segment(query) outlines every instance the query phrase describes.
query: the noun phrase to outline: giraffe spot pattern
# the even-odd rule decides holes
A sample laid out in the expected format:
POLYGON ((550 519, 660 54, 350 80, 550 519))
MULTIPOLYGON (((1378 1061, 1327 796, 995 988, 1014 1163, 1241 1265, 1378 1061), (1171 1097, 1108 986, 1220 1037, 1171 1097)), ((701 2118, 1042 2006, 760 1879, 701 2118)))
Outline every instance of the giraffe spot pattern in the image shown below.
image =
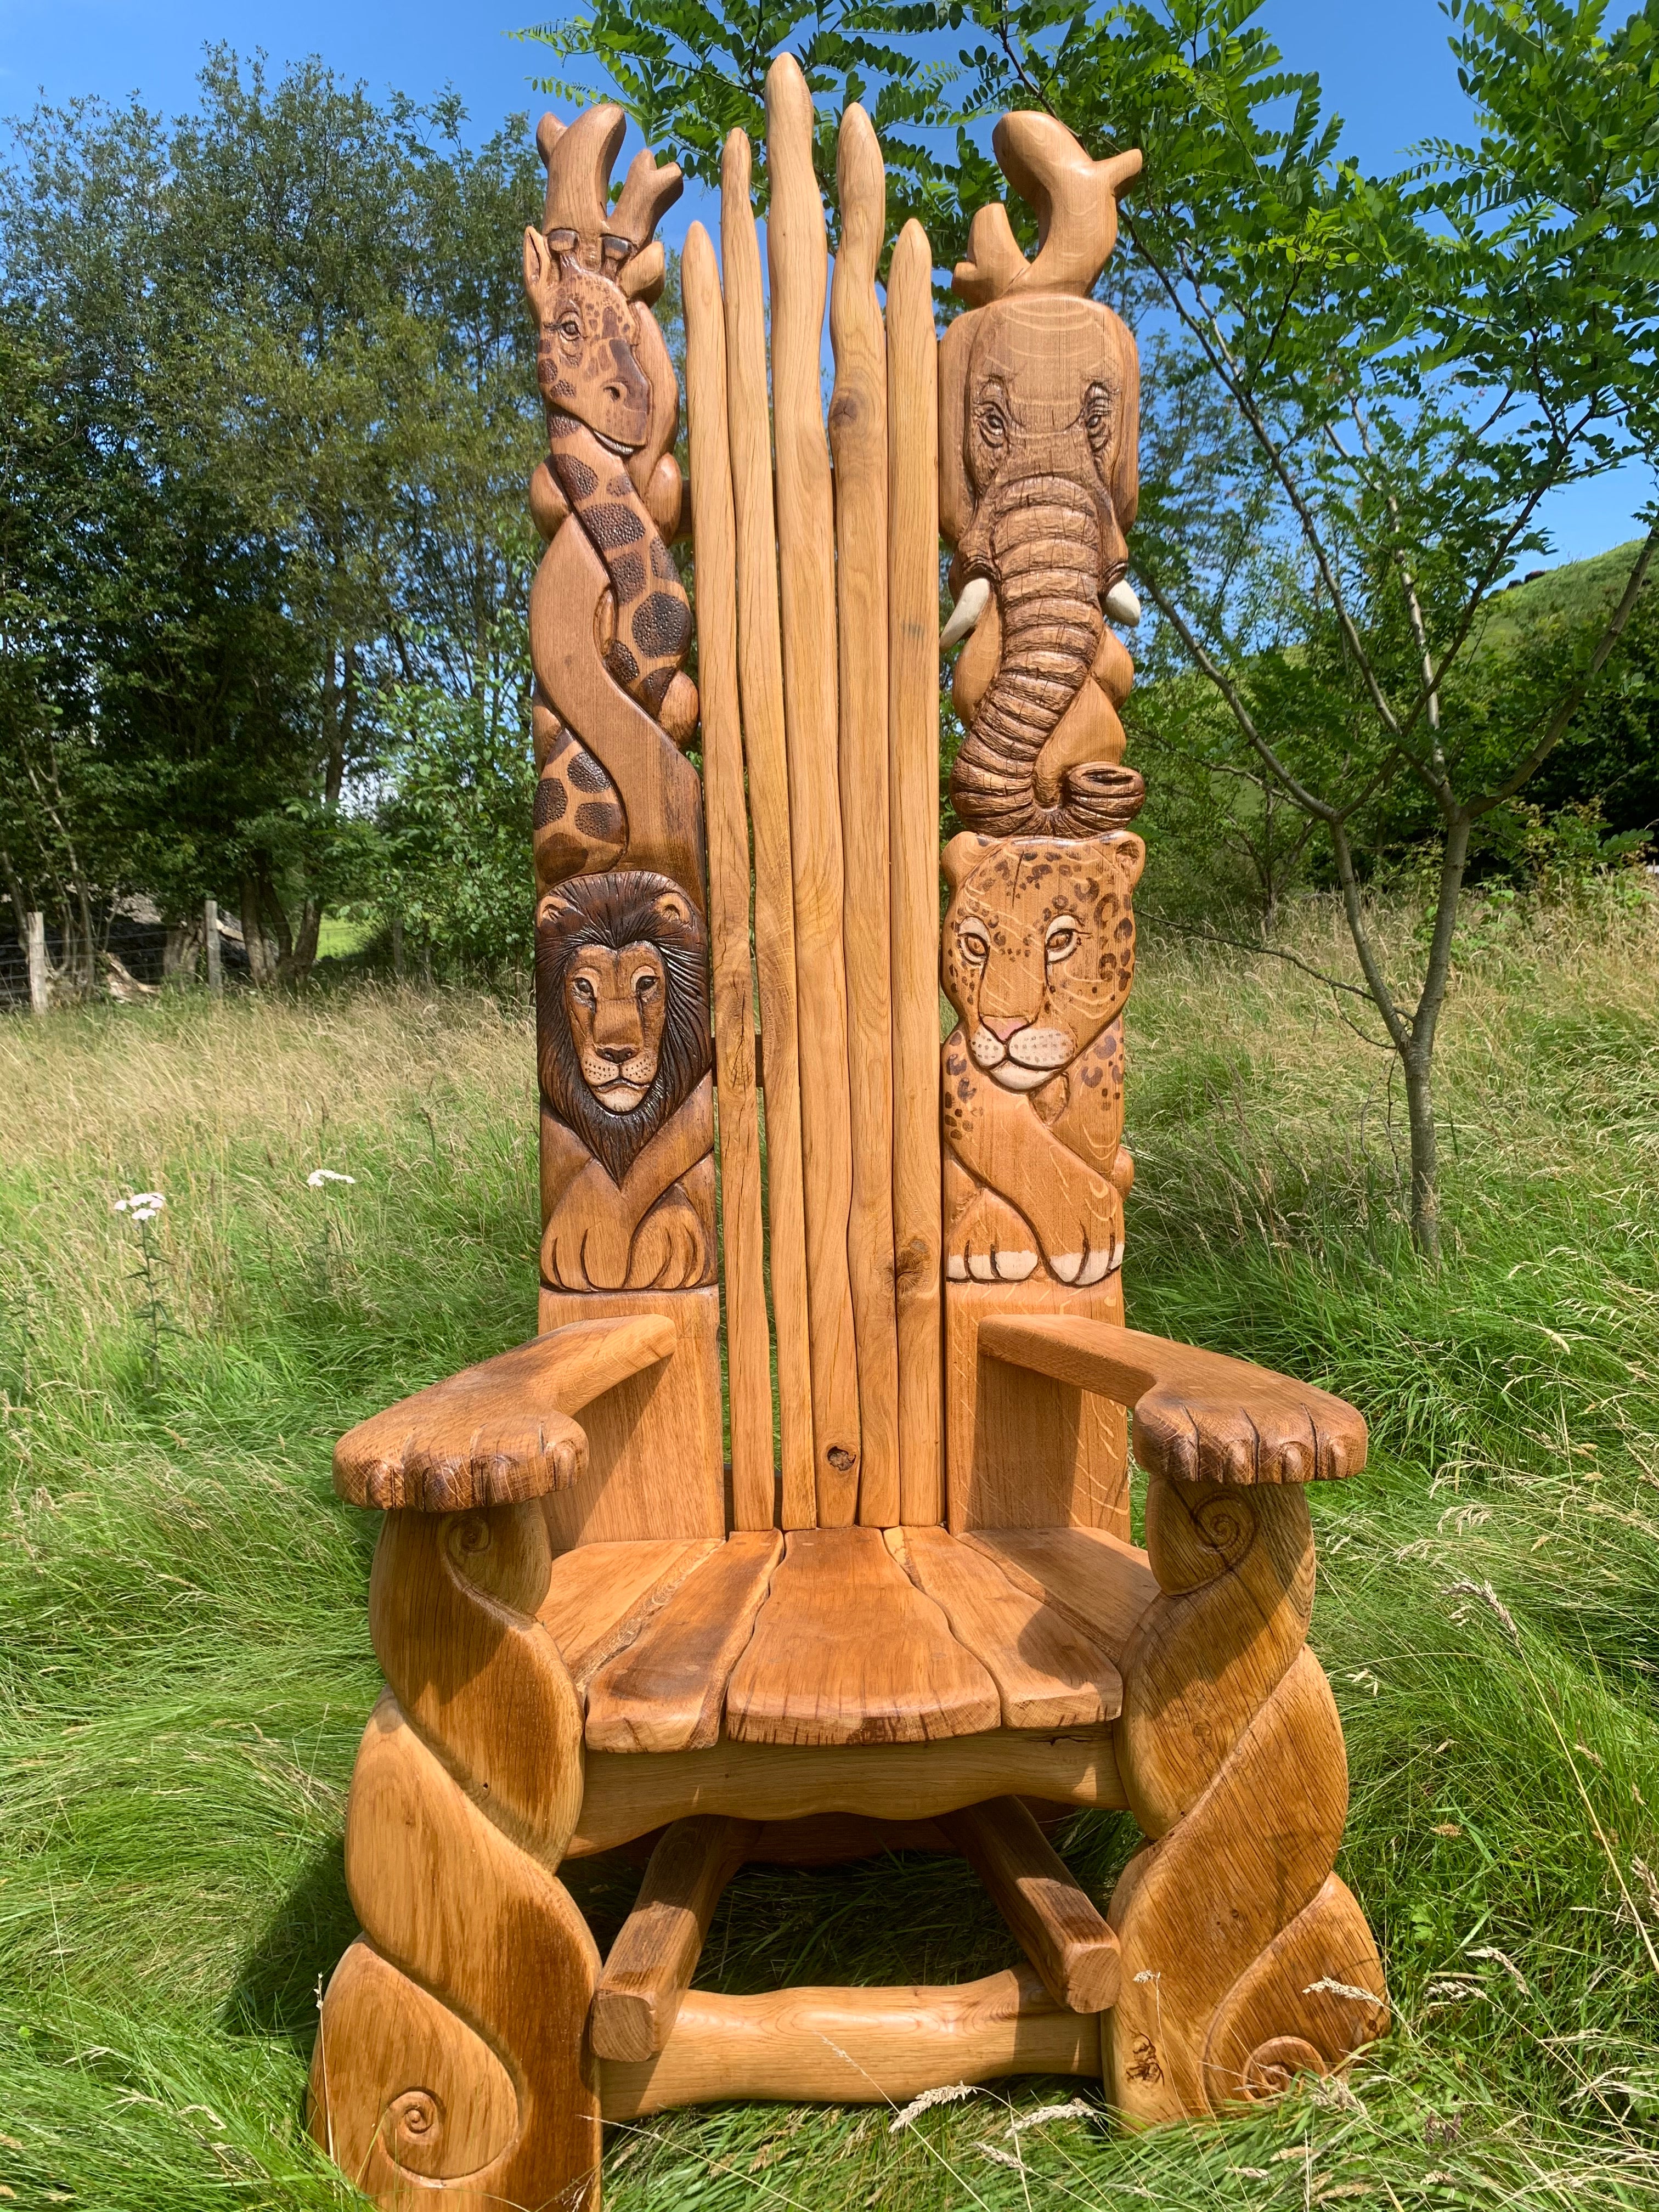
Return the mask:
POLYGON ((617 503, 601 503, 582 508, 581 522, 593 544, 603 552, 641 543, 647 534, 641 520, 626 507, 617 503))
POLYGON ((635 611, 630 629, 635 643, 648 656, 669 655, 678 657, 689 640, 690 612, 684 599, 665 592, 653 592, 635 611))

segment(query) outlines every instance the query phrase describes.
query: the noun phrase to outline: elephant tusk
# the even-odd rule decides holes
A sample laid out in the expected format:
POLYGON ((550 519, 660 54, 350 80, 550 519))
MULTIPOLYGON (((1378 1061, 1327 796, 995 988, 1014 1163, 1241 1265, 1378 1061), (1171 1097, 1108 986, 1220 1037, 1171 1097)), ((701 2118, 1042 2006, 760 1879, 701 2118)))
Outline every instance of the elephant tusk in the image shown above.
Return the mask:
POLYGON ((942 653, 957 643, 974 629, 989 600, 991 589, 989 580, 983 576, 974 576, 968 580, 939 638, 939 648, 942 653))
POLYGON ((1105 596, 1103 607, 1108 617, 1119 624, 1133 627, 1139 623, 1142 612, 1140 601, 1125 580, 1120 580, 1105 596))

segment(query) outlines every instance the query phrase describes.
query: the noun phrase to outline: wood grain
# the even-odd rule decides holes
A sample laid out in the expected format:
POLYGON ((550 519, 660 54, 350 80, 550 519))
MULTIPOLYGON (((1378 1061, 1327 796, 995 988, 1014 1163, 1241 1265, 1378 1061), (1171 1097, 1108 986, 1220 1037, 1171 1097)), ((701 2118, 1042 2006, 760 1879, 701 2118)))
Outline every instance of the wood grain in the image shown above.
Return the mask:
POLYGON ((721 1816, 696 1816, 671 1825, 653 1849, 635 1904, 607 1956, 589 2017, 593 2050, 604 2059, 642 2061, 662 2051, 691 1981, 718 1899, 760 1833, 759 1824, 721 1816))
POLYGON ((998 1686, 1005 1728, 1088 1726, 1113 1718, 1122 1706, 1123 1685, 1117 1668, 1104 1652, 1042 1600, 1008 1579, 988 1554, 934 1527, 886 1531, 889 1547, 921 1589, 941 1607, 958 1642, 981 1662, 998 1686))
POLYGON ((1135 1629, 1159 1590, 1145 1553, 1103 1529, 1018 1528, 971 1531, 963 1540, 991 1559, 1009 1579, 1044 1601, 1107 1652, 1124 1674, 1124 1698, 1130 1693, 1126 1658, 1135 1629))
POLYGON ((734 130, 725 143, 721 172, 721 236, 726 298, 728 426, 737 539, 739 679, 754 856, 756 957, 762 1026, 772 1307, 776 1351, 782 1485, 781 1514, 784 1528, 813 1526, 817 1518, 811 1354, 809 1332, 793 857, 763 300, 758 240, 750 191, 750 148, 744 133, 734 130))
POLYGON ((677 1589, 634 1644, 596 1673, 588 1687, 586 1740, 594 1750, 667 1753, 702 1748, 717 1739, 729 1674, 750 1637, 755 1616, 765 1601, 769 1580, 782 1552, 782 1540, 770 1531, 734 1534, 677 1589))
POLYGON ((1025 1966, 945 1989, 792 1989, 748 1998, 688 1992, 669 2042, 658 2057, 635 2067, 606 2061, 600 2068, 601 2098, 607 2120, 634 2118, 677 2106, 729 2098, 841 2103, 902 2103, 940 2083, 991 2080, 1014 2074, 1091 2075, 1099 2065, 1099 2020, 1056 2006, 1034 1971, 1025 1966))
POLYGON ((938 946, 939 893, 939 793, 937 373, 930 246, 920 223, 910 222, 893 248, 887 295, 890 819, 892 926, 893 1205, 897 1340, 901 1521, 914 1527, 942 1519, 944 1509, 938 946))
POLYGON ((944 1815, 940 1826, 973 1865, 1054 2001, 1076 2013, 1097 2014, 1116 2002, 1119 1990, 1120 1960, 1117 1937, 1046 1839, 1029 1809, 1016 1797, 1006 1796, 944 1815))
POLYGON ((1072 1316, 997 1317, 981 1325, 981 1352, 1076 1389, 1111 1397, 1134 1410, 1134 1455, 1143 1468, 1183 1480, 1291 1484, 1346 1476, 1364 1468, 1366 1449, 1366 1425, 1355 1409, 1328 1393, 1248 1363, 1150 1335, 1072 1316))
POLYGON ((673 1324, 655 1313, 584 1320, 570 1328, 552 1328, 530 1341, 431 1386, 356 1425, 335 1445, 333 1486, 350 1504, 383 1508, 444 1511, 526 1500, 574 1484, 586 1470, 586 1439, 571 1417, 607 1390, 659 1367, 675 1349, 673 1324))
POLYGON ((838 1747, 757 1745, 723 1739, 708 1749, 641 1758, 588 1749, 584 1802, 566 1856, 574 1859, 606 1850, 693 1813, 728 1813, 773 1822, 839 1812, 887 1820, 925 1819, 991 1796, 1010 1793, 1065 1806, 1121 1808, 1125 1803, 1109 1727, 1060 1731, 990 1733, 921 1743, 838 1747))
POLYGON ((858 1363, 847 1240, 853 1194, 843 931, 843 854, 837 783, 837 684, 833 501, 820 392, 820 362, 827 270, 825 219, 812 163, 812 99, 798 61, 786 52, 773 61, 765 80, 770 200, 768 221, 778 547, 793 855, 817 1523, 825 1527, 851 1523, 858 1508, 860 1451, 858 1363))
POLYGON ((581 1545, 552 1560, 545 1595, 537 1610, 537 1618, 556 1641, 574 1686, 581 1692, 598 1668, 632 1643, 650 1617, 682 1583, 718 1548, 719 1539, 679 1539, 581 1545))
POLYGON ((603 1308, 606 1317, 647 1316, 672 1329, 672 1352, 660 1364, 632 1376, 587 1406, 584 1420, 588 1445, 586 1473, 570 1488, 544 1497, 543 1510, 556 1553, 585 1542, 722 1535, 726 1524, 719 1334, 720 1291, 713 1286, 673 1293, 584 1294, 541 1291, 538 1310, 544 1330, 556 1329, 603 1308))
POLYGON ((718 1080, 733 1523, 741 1529, 769 1528, 775 1520, 770 1354, 765 1297, 761 1157, 754 1034, 755 985, 750 955, 750 846, 744 796, 738 669, 736 537, 727 423, 725 317, 712 246, 702 224, 691 226, 682 259, 693 508, 699 586, 698 664, 708 843, 714 1046, 718 1080))
POLYGON ((840 805, 844 866, 843 931, 846 970, 852 1186, 847 1244, 856 1340, 862 1452, 857 1516, 864 1525, 890 1527, 901 1518, 893 1185, 894 1119, 889 832, 888 474, 885 339, 874 281, 885 237, 885 179, 880 149, 866 113, 854 103, 842 115, 836 155, 842 227, 830 298, 830 329, 836 371, 827 422, 833 459, 837 600, 840 805))
POLYGON ((982 1322, 1012 1314, 1075 1312, 1117 1322, 1122 1313, 1121 1275, 1115 1272, 1090 1289, 1077 1291, 1053 1283, 946 1283, 945 1298, 946 1352, 945 1397, 950 1526, 958 1533, 975 1527, 1101 1525, 1127 1537, 1128 1531, 1128 1448, 1125 1416, 1115 1401, 981 1354, 979 1339, 982 1322))
POLYGON ((839 1745, 919 1741, 996 1728, 1001 1714, 995 1685, 982 1666, 953 1638, 944 1612, 911 1583, 874 1529, 853 1528, 793 1532, 751 1638, 732 1674, 726 1696, 726 1732, 734 1741, 752 1743, 839 1745))

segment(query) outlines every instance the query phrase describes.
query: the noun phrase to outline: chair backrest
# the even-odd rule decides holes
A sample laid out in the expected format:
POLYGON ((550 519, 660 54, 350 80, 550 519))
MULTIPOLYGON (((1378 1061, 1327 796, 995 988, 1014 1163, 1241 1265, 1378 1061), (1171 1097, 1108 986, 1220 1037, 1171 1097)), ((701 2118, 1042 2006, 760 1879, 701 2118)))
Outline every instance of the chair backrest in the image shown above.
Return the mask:
POLYGON ((744 137, 733 133, 722 161, 721 255, 693 224, 684 254, 690 494, 672 456, 678 391, 650 305, 663 274, 652 230, 680 176, 639 155, 613 209, 606 185, 623 130, 614 107, 541 128, 550 179, 544 225, 525 240, 550 440, 532 504, 549 546, 534 585, 538 1036, 543 1131, 542 1327, 603 1310, 661 1310, 677 1322, 674 1359, 594 1413, 588 1480, 549 1508, 556 1542, 705 1534, 727 1528, 1121 1522, 1125 1448, 1116 1410, 1008 1370, 982 1376, 975 1340, 984 1313, 1073 1310, 1121 1319, 1121 1008, 1131 970, 1139 779, 1118 766, 1129 660, 1100 617, 1133 507, 1134 349, 1121 324, 1086 299, 1111 245, 1121 164, 1092 164, 1048 118, 1020 118, 1004 167, 1039 211, 1042 252, 1028 265, 1000 208, 981 214, 957 285, 975 304, 936 343, 928 240, 912 222, 893 246, 884 311, 876 281, 887 231, 882 152, 861 108, 842 118, 836 168, 842 234, 831 284, 806 82, 787 57, 768 77, 766 290, 744 137), (938 619, 940 521, 982 617, 956 678, 965 734, 951 793, 966 832, 951 844, 945 982, 960 1020, 941 1055, 938 619), (690 614, 667 543, 690 526, 696 546, 696 687, 686 673, 690 614), (836 371, 826 432, 820 374, 826 291, 836 371))

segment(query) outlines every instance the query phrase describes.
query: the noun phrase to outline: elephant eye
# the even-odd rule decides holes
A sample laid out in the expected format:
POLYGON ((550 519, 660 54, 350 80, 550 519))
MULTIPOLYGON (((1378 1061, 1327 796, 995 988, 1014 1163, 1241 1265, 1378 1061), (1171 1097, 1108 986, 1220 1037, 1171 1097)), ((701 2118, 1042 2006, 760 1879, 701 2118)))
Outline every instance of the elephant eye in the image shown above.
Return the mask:
POLYGON ((1085 398, 1085 427, 1091 441, 1097 443, 1103 440, 1109 428, 1112 411, 1110 393, 1103 385, 1097 384, 1091 386, 1085 398))
POLYGON ((1051 963, 1063 961, 1075 951, 1079 940, 1079 932, 1075 923, 1068 918, 1060 918, 1050 923, 1047 933, 1045 949, 1047 959, 1051 963))
POLYGON ((989 945, 988 937, 979 928, 963 928, 959 933, 959 944, 964 957, 974 965, 984 965, 988 957, 989 945))
POLYGON ((978 419, 981 434, 990 444, 1000 444, 1005 439, 1006 428, 1006 420, 1001 410, 994 404, 988 404, 981 409, 978 419))

